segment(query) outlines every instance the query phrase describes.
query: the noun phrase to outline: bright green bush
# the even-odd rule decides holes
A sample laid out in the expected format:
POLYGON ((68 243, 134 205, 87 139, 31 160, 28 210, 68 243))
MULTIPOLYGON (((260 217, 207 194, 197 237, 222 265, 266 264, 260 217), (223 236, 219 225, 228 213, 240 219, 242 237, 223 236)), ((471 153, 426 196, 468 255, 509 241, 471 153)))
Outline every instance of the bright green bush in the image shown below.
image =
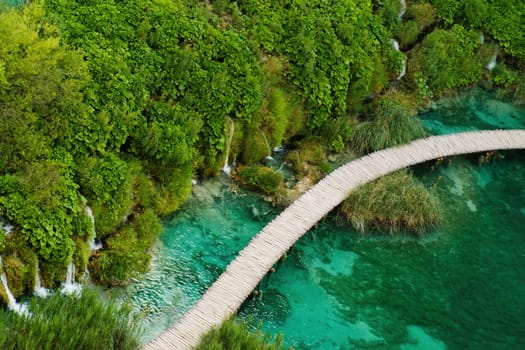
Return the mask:
POLYGON ((459 25, 455 25, 449 30, 438 29, 426 36, 421 45, 414 54, 412 59, 408 63, 408 69, 413 81, 420 72, 420 76, 432 91, 439 94, 449 89, 474 83, 478 81, 482 75, 482 65, 475 51, 480 46, 478 32, 468 30, 459 25))
POLYGON ((371 183, 364 185, 351 193, 341 206, 340 217, 349 222, 357 229, 362 232, 369 231, 378 231, 388 233, 403 232, 407 231, 420 234, 426 230, 439 224, 441 220, 441 207, 438 198, 413 176, 405 170, 383 177, 371 183))

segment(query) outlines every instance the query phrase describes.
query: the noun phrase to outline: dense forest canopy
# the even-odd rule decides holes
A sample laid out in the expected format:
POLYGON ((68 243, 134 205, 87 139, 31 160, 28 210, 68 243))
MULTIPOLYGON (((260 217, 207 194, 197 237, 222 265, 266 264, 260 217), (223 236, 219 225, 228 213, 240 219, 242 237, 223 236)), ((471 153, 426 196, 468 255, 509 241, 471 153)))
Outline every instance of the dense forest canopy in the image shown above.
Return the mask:
POLYGON ((74 260, 79 278, 88 266, 92 279, 106 285, 120 285, 148 268, 150 248, 161 230, 160 217, 174 212, 191 194, 191 178, 217 175, 227 159, 250 167, 242 171, 246 184, 274 194, 281 180, 258 165, 278 145, 308 145, 303 153, 295 153, 297 168, 308 156, 312 164, 323 164, 324 152, 340 152, 348 148, 359 154, 404 142, 425 134, 415 113, 432 98, 478 82, 524 104, 525 26, 523 1, 440 0, 410 1, 403 17, 399 0, 273 1, 105 0, 45 0, 14 8, 3 6, 0 15, 0 216, 4 224, 0 236, 0 254, 5 257, 3 266, 16 296, 32 290, 38 262, 45 286, 57 286, 63 279, 68 263, 74 260), (104 248, 91 252, 89 245, 96 233, 104 248), (95 228, 86 213, 87 205, 94 211, 95 228), (499 63, 489 71, 486 67, 496 54, 499 63), (408 58, 406 75, 399 79, 404 60, 408 58), (398 40, 402 53, 392 45, 392 39, 398 40))

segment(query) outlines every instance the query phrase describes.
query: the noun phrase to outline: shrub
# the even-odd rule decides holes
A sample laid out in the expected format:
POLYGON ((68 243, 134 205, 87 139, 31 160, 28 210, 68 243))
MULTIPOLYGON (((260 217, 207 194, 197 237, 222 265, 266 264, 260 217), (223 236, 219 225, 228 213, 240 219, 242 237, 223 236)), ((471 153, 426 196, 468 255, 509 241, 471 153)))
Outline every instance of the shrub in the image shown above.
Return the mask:
POLYGON ((451 30, 438 29, 426 36, 421 45, 413 54, 413 59, 408 62, 408 70, 413 80, 420 73, 425 82, 431 89, 434 93, 442 93, 449 89, 474 83, 480 79, 482 75, 482 65, 480 60, 475 51, 479 46, 479 34, 475 31, 466 29, 459 25, 454 25, 451 30))
POLYGON ((408 20, 399 26, 396 35, 399 39, 401 48, 406 48, 416 43, 417 40, 421 32, 421 26, 417 21, 413 20, 408 20))
POLYGON ((372 229, 391 233, 402 231, 407 231, 420 234, 430 227, 435 226, 441 221, 441 210, 439 200, 426 187, 405 170, 381 178, 365 185, 352 192, 343 203, 340 212, 344 220, 351 223, 358 230, 362 232, 372 229))
POLYGON ((269 336, 264 334, 259 329, 254 333, 250 332, 247 325, 236 321, 233 318, 223 322, 219 328, 215 328, 203 336, 200 344, 196 348, 196 350, 242 349, 243 350, 270 350, 285 349, 282 345, 282 336, 278 335, 276 340, 271 340, 269 336))
POLYGON ((435 8, 431 4, 427 3, 422 3, 418 4, 414 4, 409 7, 407 11, 407 17, 415 19, 419 24, 422 30, 434 24, 436 20, 437 12, 435 8))
POLYGON ((267 194, 272 194, 276 193, 283 183, 283 176, 279 173, 270 168, 262 166, 248 166, 241 169, 238 174, 241 182, 244 185, 254 189, 259 190, 267 194))

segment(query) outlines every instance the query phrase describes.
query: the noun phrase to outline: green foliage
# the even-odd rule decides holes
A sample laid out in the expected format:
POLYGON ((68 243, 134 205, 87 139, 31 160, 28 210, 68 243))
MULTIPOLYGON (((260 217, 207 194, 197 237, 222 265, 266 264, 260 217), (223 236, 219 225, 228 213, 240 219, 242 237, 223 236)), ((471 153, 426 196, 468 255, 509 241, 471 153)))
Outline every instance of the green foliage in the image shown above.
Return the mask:
POLYGON ((268 52, 286 56, 289 62, 289 73, 294 85, 299 88, 309 110, 308 125, 310 129, 316 129, 332 118, 344 116, 347 111, 347 99, 349 90, 356 95, 356 101, 367 95, 371 88, 374 68, 372 59, 379 55, 381 46, 377 36, 383 39, 382 27, 378 19, 372 16, 372 9, 369 1, 359 1, 349 0, 333 2, 318 1, 283 3, 279 1, 265 1, 246 0, 238 2, 239 7, 246 16, 245 26, 250 34, 268 52))
POLYGON ((283 176, 279 173, 270 168, 262 166, 248 166, 240 169, 238 173, 239 178, 242 184, 251 188, 262 191, 264 193, 269 194, 273 194, 277 192, 283 185, 283 176))
POLYGON ((508 69, 504 63, 500 63, 494 68, 493 73, 493 80, 496 85, 501 87, 508 88, 512 85, 518 81, 518 76, 517 72, 508 69))
POLYGON ((255 332, 251 332, 246 325, 232 318, 225 321, 217 328, 212 329, 211 331, 204 335, 200 343, 196 348, 196 350, 219 350, 223 349, 234 350, 270 350, 285 349, 282 343, 282 336, 280 335, 274 340, 270 337, 259 330, 255 332))
POLYGON ((409 18, 412 18, 418 22, 422 30, 434 24, 436 20, 437 15, 437 11, 434 6, 429 3, 417 3, 410 6, 409 5, 406 16, 409 18))
POLYGON ((400 25, 395 35, 399 38, 401 48, 406 48, 416 43, 418 38, 421 33, 421 27, 419 23, 415 20, 408 20, 400 25))
POLYGON ((454 19, 461 3, 457 0, 431 0, 431 2, 437 10, 437 14, 440 21, 446 25, 451 25, 454 21, 454 19))
POLYGON ((374 12, 377 16, 381 18, 385 26, 389 31, 393 31, 397 26, 400 22, 399 14, 402 8, 401 1, 397 0, 375 0, 371 2, 374 4, 374 12))
POLYGON ((124 350, 139 349, 140 344, 138 340, 139 330, 136 320, 131 318, 130 308, 124 306, 120 307, 111 302, 107 303, 102 302, 96 292, 87 290, 79 298, 57 294, 52 295, 45 299, 33 298, 30 304, 30 311, 33 317, 27 317, 5 310, 0 310, 0 347, 5 350, 60 349, 90 350, 107 349, 124 350))
POLYGON ((478 33, 470 31, 459 25, 454 25, 451 30, 446 30, 438 29, 425 37, 422 44, 409 62, 409 70, 414 78, 420 72, 423 79, 433 92, 440 93, 452 88, 473 83, 479 80, 482 74, 482 66, 480 61, 476 55, 475 50, 479 45, 478 33))
POLYGON ((319 132, 321 138, 325 143, 328 149, 332 152, 339 153, 343 151, 347 142, 351 140, 353 131, 350 119, 346 117, 338 118, 330 122, 323 125, 319 132))
MULTIPOLYGON (((305 140, 298 143, 297 148, 289 152, 286 159, 292 166, 299 177, 303 177, 309 175, 311 172, 312 168, 323 164, 326 159, 326 154, 325 147, 320 143, 318 139, 312 139, 308 140, 305 140)), ((316 171, 316 178, 320 178, 321 174, 316 171)))
POLYGON ((247 126, 244 134, 245 134, 243 150, 241 157, 242 162, 249 165, 258 163, 271 153, 271 150, 267 142, 267 138, 263 130, 258 128, 257 124, 253 123, 253 124, 247 126))
POLYGON ((6 237, 2 248, 0 251, 6 272, 9 285, 14 295, 18 297, 25 292, 32 291, 36 271, 37 257, 26 240, 17 232, 13 232, 7 237, 6 237), (13 274, 7 273, 7 270, 19 270, 13 274), (21 276, 21 278, 12 278, 13 275, 21 276), (13 267, 9 266, 13 261, 13 267))
POLYGON ((406 231, 421 234, 427 229, 437 225, 441 220, 441 209, 438 198, 414 177, 406 171, 401 171, 384 177, 365 185, 352 192, 342 204, 340 216, 345 220, 352 223, 355 228, 362 232, 370 230, 377 230, 391 234, 395 232, 406 231))
POLYGON ((93 211, 95 218, 96 231, 100 237, 104 237, 116 229, 118 225, 122 222, 122 218, 130 212, 132 204, 132 192, 133 178, 127 163, 112 153, 108 153, 103 156, 95 157, 86 157, 81 159, 77 168, 77 180, 80 186, 80 191, 87 199, 93 211))
POLYGON ((41 22, 43 14, 42 7, 35 5, 27 8, 22 13, 13 10, 0 14, 0 41, 4 43, 0 49, 0 114, 2 118, 0 125, 0 132, 3 136, 0 145, 0 172, 14 171, 27 164, 49 155, 51 143, 59 141, 65 142, 70 137, 71 123, 86 116, 86 112, 80 91, 87 77, 86 67, 80 55, 59 45, 56 28, 41 22))
POLYGON ((403 22, 398 28, 395 35, 400 39, 400 47, 405 48, 410 47, 416 43, 419 37, 426 29, 434 24, 436 20, 436 10, 430 3, 422 3, 409 6, 406 15, 407 21, 403 22))
POLYGON ((167 215, 174 212, 176 210, 188 199, 191 193, 191 183, 192 169, 190 164, 187 164, 181 167, 172 166, 158 167, 155 172, 159 177, 160 186, 158 188, 158 201, 155 208, 158 214, 163 215, 167 215))
POLYGON ((35 276, 31 272, 31 265, 27 265, 19 258, 15 255, 2 256, 2 267, 6 275, 11 292, 16 297, 20 296, 24 291, 29 289, 33 285, 31 278, 35 276))
POLYGON ((73 221, 77 217, 83 215, 83 199, 78 192, 78 186, 73 179, 73 172, 65 161, 48 161, 34 163, 23 172, 15 175, 5 175, 0 178, 0 212, 19 228, 20 233, 30 244, 39 256, 47 260, 52 260, 58 263, 65 263, 72 254, 74 249, 74 244, 71 237, 74 232, 81 236, 87 231, 77 232, 73 221))
POLYGON ((375 117, 370 121, 362 122, 356 126, 353 136, 352 143, 352 147, 357 153, 362 154, 401 144, 407 143, 414 139, 424 137, 425 133, 420 120, 415 116, 415 105, 409 96, 394 91, 380 97, 374 106, 375 117))
POLYGON ((129 283, 132 277, 137 277, 148 270, 150 261, 150 250, 153 243, 160 233, 163 227, 154 212, 150 209, 132 218, 129 225, 113 234, 105 241, 106 249, 100 251, 90 260, 90 270, 92 278, 102 284, 115 286, 129 283))
POLYGON ((283 142, 288 122, 288 116, 290 112, 290 108, 285 94, 283 90, 278 88, 272 89, 269 94, 269 107, 268 105, 269 112, 267 118, 266 117, 268 125, 266 129, 268 130, 270 136, 269 141, 271 146, 280 146, 283 142))

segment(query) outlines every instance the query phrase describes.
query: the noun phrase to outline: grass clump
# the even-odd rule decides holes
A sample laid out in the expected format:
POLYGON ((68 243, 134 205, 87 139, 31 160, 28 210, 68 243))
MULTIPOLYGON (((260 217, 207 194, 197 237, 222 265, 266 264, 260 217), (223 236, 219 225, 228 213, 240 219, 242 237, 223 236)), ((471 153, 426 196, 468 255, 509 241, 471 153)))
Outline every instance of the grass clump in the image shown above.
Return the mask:
POLYGON ((405 170, 383 177, 373 182, 366 184, 350 194, 347 199, 343 202, 340 213, 345 221, 351 222, 356 229, 362 232, 372 229, 391 233, 405 231, 420 234, 429 228, 438 225, 442 219, 440 202, 437 197, 412 175, 405 170))
POLYGON ((415 116, 416 113, 414 101, 407 95, 394 91, 381 96, 374 106, 374 116, 372 120, 366 121, 359 124, 355 129, 352 141, 352 147, 358 154, 362 154, 410 142, 411 140, 423 137, 426 135, 420 119, 415 116))
POLYGON ((285 349, 282 343, 282 335, 277 336, 277 340, 272 340, 268 335, 264 334, 259 330, 254 333, 250 332, 248 326, 233 319, 228 320, 223 322, 219 328, 215 328, 203 336, 200 344, 194 350, 220 350, 224 349, 233 350, 283 350, 285 349))
POLYGON ((110 350, 127 350, 138 349, 140 345, 138 339, 139 327, 130 316, 130 309, 125 307, 118 307, 112 302, 106 303, 102 302, 96 292, 85 290, 79 298, 55 294, 45 299, 33 298, 30 304, 31 317, 26 317, 4 310, 0 312, 0 348, 4 350, 31 350, 35 349, 46 350, 57 349, 70 350, 97 350, 101 349, 110 350))

